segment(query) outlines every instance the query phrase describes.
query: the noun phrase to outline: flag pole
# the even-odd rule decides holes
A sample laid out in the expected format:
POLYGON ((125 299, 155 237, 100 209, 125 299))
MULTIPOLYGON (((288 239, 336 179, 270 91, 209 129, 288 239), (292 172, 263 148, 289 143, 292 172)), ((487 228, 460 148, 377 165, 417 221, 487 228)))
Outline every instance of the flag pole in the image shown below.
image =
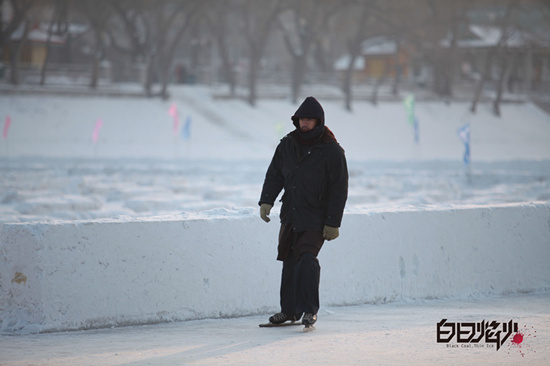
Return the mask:
POLYGON ((464 145, 463 161, 465 169, 465 173, 469 183, 471 183, 471 136, 470 123, 468 122, 457 130, 457 133, 464 145))

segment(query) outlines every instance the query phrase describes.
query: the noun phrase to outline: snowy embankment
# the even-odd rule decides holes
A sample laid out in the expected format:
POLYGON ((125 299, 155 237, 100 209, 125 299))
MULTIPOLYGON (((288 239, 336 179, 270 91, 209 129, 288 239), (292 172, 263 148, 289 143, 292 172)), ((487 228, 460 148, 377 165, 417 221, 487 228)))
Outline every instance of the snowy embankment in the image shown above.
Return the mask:
MULTIPOLYGON (((172 100, 127 98, 7 95, 0 98, 0 117, 10 116, 11 124, 4 139, 0 139, 0 224, 41 220, 80 220, 128 217, 134 218, 202 211, 217 208, 256 207, 265 172, 279 139, 293 128, 290 117, 297 107, 284 100, 260 100, 256 109, 239 100, 217 101, 211 99, 208 88, 174 86, 172 100)), ((345 111, 341 101, 321 101, 325 109, 327 122, 346 151, 350 173, 350 189, 346 212, 361 213, 374 208, 397 209, 430 205, 492 204, 545 201, 550 198, 550 117, 531 103, 502 105, 502 118, 492 115, 490 105, 480 104, 477 114, 469 114, 467 103, 417 102, 415 111, 419 124, 419 142, 415 142, 413 129, 407 122, 407 115, 403 102, 383 103, 376 106, 365 102, 354 102, 354 112, 345 111), (471 167, 465 168, 462 162, 464 146, 456 132, 468 122, 471 127, 471 167)), ((307 93, 315 95, 316 89, 313 85, 307 93)))
MULTIPOLYGON (((1 234, 3 264, 0 268, 0 278, 3 284, 0 300, 0 331, 28 332, 78 329, 204 318, 231 317, 277 311, 280 265, 274 260, 278 225, 264 223, 256 217, 256 212, 245 209, 238 211, 218 210, 205 213, 204 217, 178 217, 140 221, 96 221, 50 224, 41 223, 5 224, 1 234)), ((345 215, 341 238, 326 244, 320 255, 322 270, 321 299, 324 306, 449 297, 456 298, 518 292, 545 291, 550 290, 550 203, 532 203, 470 208, 411 210, 345 215)))

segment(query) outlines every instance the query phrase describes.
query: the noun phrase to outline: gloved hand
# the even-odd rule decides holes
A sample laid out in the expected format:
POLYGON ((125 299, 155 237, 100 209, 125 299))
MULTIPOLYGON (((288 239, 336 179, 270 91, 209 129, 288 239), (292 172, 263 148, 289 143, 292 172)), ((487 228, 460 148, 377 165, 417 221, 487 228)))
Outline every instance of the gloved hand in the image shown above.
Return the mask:
POLYGON ((270 213, 272 206, 272 205, 267 204, 263 203, 265 204, 261 204, 260 209, 260 215, 262 219, 263 220, 267 223, 270 222, 270 218, 268 217, 270 213))
POLYGON ((332 227, 325 225, 323 231, 323 238, 329 241, 336 239, 339 235, 339 228, 335 227, 332 227))

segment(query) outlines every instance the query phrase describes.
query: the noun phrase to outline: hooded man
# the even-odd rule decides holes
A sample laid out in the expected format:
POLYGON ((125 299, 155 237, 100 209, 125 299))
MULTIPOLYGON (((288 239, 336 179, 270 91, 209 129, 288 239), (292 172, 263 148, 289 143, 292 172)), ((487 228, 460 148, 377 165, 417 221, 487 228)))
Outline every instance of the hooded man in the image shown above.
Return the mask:
POLYGON ((296 321, 301 318, 306 330, 313 327, 316 321, 319 307, 319 292, 320 268, 317 256, 325 240, 337 239, 347 197, 348 187, 348 172, 344 151, 329 128, 325 126, 324 110, 319 102, 313 97, 307 97, 291 118, 296 129, 283 138, 278 145, 267 171, 259 203, 261 219, 270 222, 269 214, 279 193, 284 189, 280 214, 281 225, 279 235, 278 254, 277 259, 283 262, 280 296, 281 312, 275 314, 269 318, 270 323, 281 324, 287 321, 296 321))

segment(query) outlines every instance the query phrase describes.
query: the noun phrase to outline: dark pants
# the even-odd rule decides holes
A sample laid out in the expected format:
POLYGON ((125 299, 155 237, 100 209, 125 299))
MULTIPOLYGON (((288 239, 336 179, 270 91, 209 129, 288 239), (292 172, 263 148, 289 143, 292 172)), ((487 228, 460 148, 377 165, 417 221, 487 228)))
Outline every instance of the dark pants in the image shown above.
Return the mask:
POLYGON ((308 313, 317 314, 319 307, 319 299, 320 267, 317 255, 324 241, 322 237, 322 232, 306 232, 296 233, 288 231, 289 227, 282 227, 280 238, 281 239, 290 241, 284 246, 291 247, 283 259, 283 264, 280 293, 281 311, 289 316, 299 315, 303 313, 308 313))

